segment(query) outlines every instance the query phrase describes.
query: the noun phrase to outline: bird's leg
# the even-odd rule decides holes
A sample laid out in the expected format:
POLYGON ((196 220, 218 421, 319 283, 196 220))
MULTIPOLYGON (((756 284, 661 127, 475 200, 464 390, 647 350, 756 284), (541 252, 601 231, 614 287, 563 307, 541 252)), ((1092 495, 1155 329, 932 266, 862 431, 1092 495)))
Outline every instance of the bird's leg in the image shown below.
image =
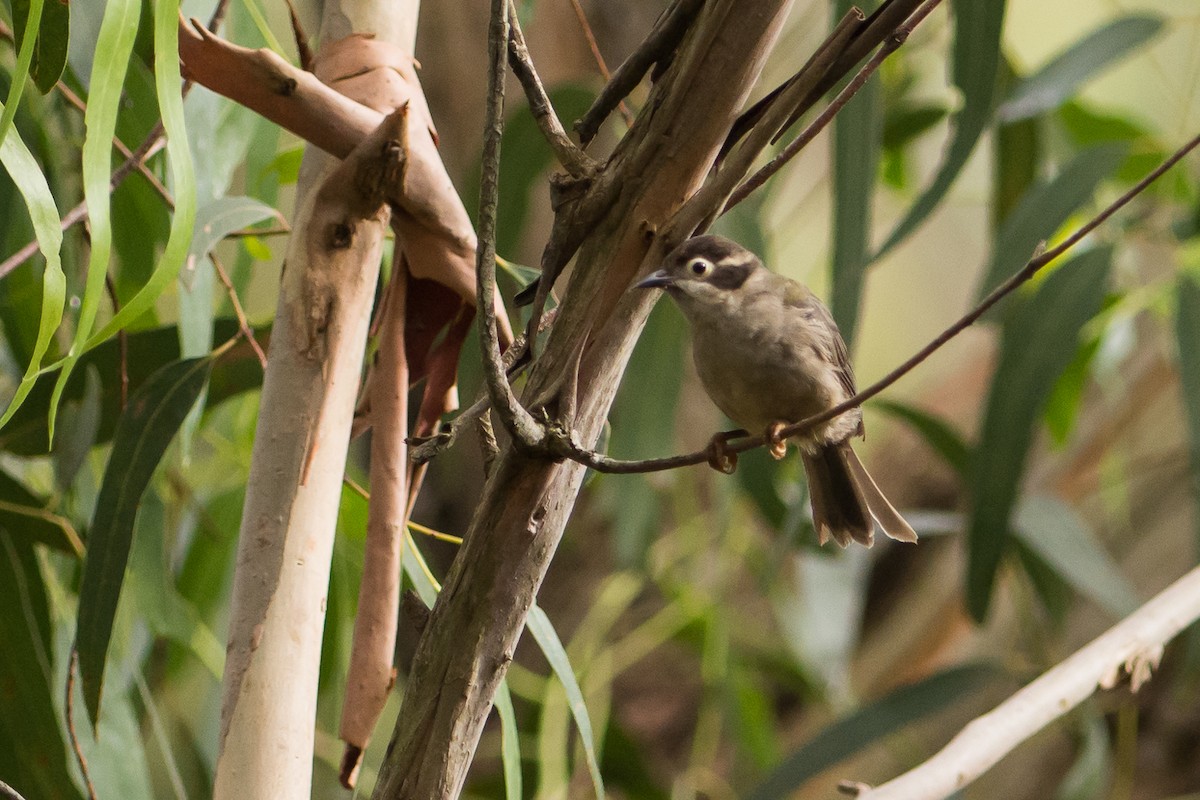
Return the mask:
POLYGON ((786 438, 781 436, 781 432, 789 424, 781 421, 776 421, 768 425, 765 433, 765 437, 768 447, 768 451, 774 459, 779 460, 785 456, 787 447, 786 438))
POLYGON ((738 459, 737 453, 729 451, 726 443, 731 439, 747 435, 747 431, 743 429, 715 433, 706 448, 707 462, 711 468, 732 475, 736 468, 738 459))

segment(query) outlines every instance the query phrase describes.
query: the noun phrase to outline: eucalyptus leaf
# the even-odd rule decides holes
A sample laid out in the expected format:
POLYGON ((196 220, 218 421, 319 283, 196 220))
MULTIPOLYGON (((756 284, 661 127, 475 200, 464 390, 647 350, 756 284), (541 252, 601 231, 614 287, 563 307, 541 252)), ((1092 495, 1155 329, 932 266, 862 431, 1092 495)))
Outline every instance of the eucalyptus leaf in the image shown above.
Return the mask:
POLYGON ((966 595, 971 614, 981 622, 986 616, 997 571, 1010 534, 1010 519, 1036 424, 1054 383, 1074 358, 1082 326, 1100 310, 1112 261, 1112 248, 1104 247, 1089 251, 1056 268, 1030 296, 1022 296, 1005 319, 998 362, 991 383, 980 437, 973 453, 969 484, 972 501, 968 529, 969 550, 966 595))
POLYGON ((231 233, 269 218, 279 216, 279 211, 251 197, 232 196, 217 198, 197 210, 192 241, 188 251, 185 268, 180 277, 185 286, 191 287, 192 274, 200 262, 214 247, 231 233))
POLYGON ((872 258, 877 259, 898 244, 914 231, 938 205, 962 171, 992 117, 1000 59, 1005 0, 975 0, 951 4, 950 8, 954 21, 954 39, 952 59, 953 82, 962 94, 963 105, 953 118, 953 134, 942 163, 932 182, 916 200, 872 258))
POLYGON ((211 358, 176 361, 155 373, 133 397, 118 423, 111 454, 97 499, 95 514, 89 532, 88 547, 80 589, 76 645, 78 650, 80 674, 86 705, 94 725, 98 716, 106 655, 130 549, 139 502, 159 462, 207 380, 212 364, 211 358))
POLYGON ((501 757, 505 782, 505 792, 506 800, 521 800, 523 796, 521 762, 519 736, 511 695, 507 682, 502 681, 497 690, 495 698, 495 706, 501 722, 501 757))
POLYGON ((970 664, 951 668, 897 689, 818 731, 809 742, 790 755, 778 766, 747 796, 752 800, 776 800, 790 795, 822 771, 859 752, 875 742, 953 704, 960 699, 980 690, 998 676, 999 670, 987 664, 970 664))
POLYGON ((1093 800, 1107 795, 1113 768, 1110 737, 1103 715, 1093 712, 1081 720, 1081 740, 1076 760, 1064 776, 1055 793, 1054 800, 1093 800))
POLYGON ((962 478, 966 478, 970 465, 970 450, 962 435, 943 419, 910 405, 888 400, 875 400, 871 405, 872 409, 881 411, 907 424, 962 478))
MULTIPOLYGON (((71 7, 69 3, 52 1, 41 3, 41 20, 35 34, 35 44, 29 69, 29 75, 42 93, 47 94, 52 90, 63 73, 67 61, 71 7)), ((23 49, 28 37, 27 25, 31 8, 37 0, 12 0, 13 33, 19 47, 23 49)))
POLYGON ((991 260, 977 294, 978 298, 984 297, 1022 267, 1032 257, 1037 246, 1048 239, 1091 197, 1099 183, 1114 172, 1124 160, 1128 148, 1118 143, 1097 146, 1079 153, 1051 181, 1033 185, 1002 223, 995 238, 991 260))
POLYGON ((1128 15, 1114 20, 1077 41, 1069 48, 1015 87, 996 112, 997 119, 1003 122, 1013 122, 1034 117, 1055 109, 1075 93, 1081 85, 1153 38, 1162 30, 1165 21, 1157 15, 1141 13, 1128 15))
POLYGON ((567 696, 572 715, 579 730, 585 758, 597 799, 605 798, 605 793, 590 718, 583 696, 566 652, 551 622, 542 609, 535 605, 530 610, 525 626, 534 638, 561 684, 567 696))

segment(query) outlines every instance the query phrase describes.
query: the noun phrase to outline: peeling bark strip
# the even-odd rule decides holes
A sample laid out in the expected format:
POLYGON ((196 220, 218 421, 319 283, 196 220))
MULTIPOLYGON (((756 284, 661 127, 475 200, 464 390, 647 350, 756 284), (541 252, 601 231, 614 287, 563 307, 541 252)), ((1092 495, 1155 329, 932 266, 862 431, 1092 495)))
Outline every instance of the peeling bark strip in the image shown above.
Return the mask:
MULTIPOLYGON (((535 363, 525 395, 551 407, 562 406, 560 394, 575 393, 576 416, 561 423, 577 432, 580 441, 593 443, 603 423, 624 366, 650 306, 650 299, 625 292, 632 279, 662 255, 661 244, 648 242, 643 232, 659 228, 704 179, 777 34, 787 6, 786 0, 709 0, 655 88, 642 116, 588 192, 606 194, 602 215, 591 220, 581 240, 574 273, 544 353, 535 363)), ((481 502, 418 647, 389 754, 382 767, 375 798, 457 798, 493 698, 576 497, 585 470, 578 465, 524 455, 506 446, 497 458, 481 502)))

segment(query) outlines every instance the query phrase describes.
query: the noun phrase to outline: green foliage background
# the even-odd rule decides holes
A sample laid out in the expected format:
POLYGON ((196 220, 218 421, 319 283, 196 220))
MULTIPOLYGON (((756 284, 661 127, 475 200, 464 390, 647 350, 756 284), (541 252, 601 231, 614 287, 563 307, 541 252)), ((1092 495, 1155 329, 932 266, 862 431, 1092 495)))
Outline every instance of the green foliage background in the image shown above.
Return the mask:
MULTIPOLYGON (((815 547, 798 464, 748 453, 734 479, 694 470, 651 476, 598 476, 590 481, 498 704, 504 721, 486 733, 467 793, 474 797, 576 797, 604 791, 623 798, 827 796, 839 777, 878 782, 919 761, 961 724, 1123 615, 1197 561, 1194 497, 1200 493, 1200 197, 1194 156, 951 347, 868 408, 869 455, 924 537, 920 547, 826 552, 815 547)), ((16 42, 0 47, 7 98, 0 121, 0 259, 35 241, 40 253, 0 277, 0 705, 0 778, 30 798, 77 798, 84 791, 63 721, 67 665, 76 642, 81 675, 72 703, 77 733, 101 798, 199 797, 211 792, 230 581, 262 371, 245 345, 224 346, 238 330, 210 258, 221 260, 259 333, 267 331, 302 143, 202 88, 180 100, 174 0, 72 3, 11 0, 6 9, 16 42), (137 173, 110 192, 114 137, 135 148, 161 119, 169 144, 146 164, 172 203, 137 173), (90 225, 60 233, 58 219, 86 198, 90 225), (81 115, 57 83, 87 101, 81 115)), ((950 2, 919 28, 817 143, 762 192, 720 220, 718 227, 826 296, 855 352, 860 384, 878 377, 1023 264, 1042 240, 1057 241, 1200 130, 1199 16, 1187 4, 950 2)), ((965 792, 968 797, 1162 797, 1200 792, 1200 714, 1168 711, 1197 706, 1199 638, 1174 644, 1151 691, 1105 693, 1008 761, 1009 767, 965 792)), ((696 384, 679 315, 665 303, 654 312, 627 371, 604 446, 617 457, 647 457, 700 446, 722 424, 696 384)), ((476 192, 483 43, 449 26, 428 2, 418 55, 447 154, 465 198, 476 192)), ((366 501, 346 489, 331 576, 314 769, 316 797, 338 796, 336 726, 363 553, 366 501)), ((553 161, 519 99, 505 132, 499 241, 507 297, 528 282, 548 227, 545 180, 553 161)), ((435 461, 404 562, 408 583, 431 603, 454 548, 420 531, 462 532, 482 481, 476 451, 468 441, 435 461)), ((551 0, 523 3, 531 43, 563 119, 578 117, 600 87, 580 41, 574 53, 539 52, 537 42, 579 34, 551 0)), ((848 3, 799 2, 763 83, 784 79, 848 3)), ((232 3, 222 36, 294 55, 283 4, 232 3)), ((634 3, 589 5, 610 60, 617 61, 646 29, 634 3)), ((465 398, 478 388, 478 354, 468 345, 461 364, 465 398)), ((361 779, 368 792, 391 718, 386 713, 361 779)), ((355 448, 347 472, 362 483, 366 448, 355 448)), ((406 628, 398 651, 401 679, 415 640, 406 628)), ((622 126, 614 120, 597 148, 611 147, 622 126)), ((184 14, 203 18, 212 9, 188 2, 184 14)))

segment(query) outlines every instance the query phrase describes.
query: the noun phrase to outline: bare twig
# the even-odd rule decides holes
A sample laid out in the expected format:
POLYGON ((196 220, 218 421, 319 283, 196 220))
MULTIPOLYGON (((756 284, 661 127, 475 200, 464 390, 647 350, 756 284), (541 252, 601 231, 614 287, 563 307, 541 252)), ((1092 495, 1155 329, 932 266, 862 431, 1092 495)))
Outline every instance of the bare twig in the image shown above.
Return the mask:
MULTIPOLYGON (((1132 200, 1200 144, 1199 134, 1177 150, 1154 170, 1055 247, 1033 256, 1023 268, 994 290, 973 309, 947 328, 924 347, 877 382, 840 404, 782 429, 779 434, 785 438, 799 435, 840 415, 882 392, 979 319, 993 306, 1028 281, 1042 269, 1065 253, 1132 200)), ((635 461, 613 459, 579 447, 573 440, 559 438, 549 444, 558 455, 583 464, 599 472, 620 474, 662 471, 707 462, 708 455, 706 450, 670 457, 635 461)), ((726 446, 729 452, 741 453, 766 444, 765 436, 758 435, 731 442, 726 446)))
POLYGON ((585 147, 595 136, 600 126, 619 102, 633 90, 653 65, 670 58, 705 0, 676 0, 660 17, 647 37, 630 56, 621 64, 588 110, 573 126, 585 147))
POLYGON ((239 325, 239 329, 256 356, 265 371, 267 361, 266 356, 255 337, 253 329, 248 320, 236 291, 222 262, 214 253, 209 253, 209 257, 219 280, 226 290, 239 325))
POLYGON ((3 781, 0 781, 0 797, 4 800, 25 800, 16 790, 3 781))
POLYGON ((91 778, 86 758, 83 753, 74 722, 74 686, 75 674, 78 668, 78 651, 72 646, 69 663, 66 685, 65 710, 67 732, 83 778, 88 795, 89 800, 98 800, 94 785, 91 778))
POLYGON ((793 158, 822 131, 861 88, 887 57, 904 43, 914 23, 910 23, 889 36, 871 59, 842 90, 837 96, 802 132, 765 165, 738 186, 731 195, 721 210, 722 214, 728 211, 761 186, 793 158))
POLYGON ((858 794, 859 800, 939 800, 963 788, 1031 736, 1084 701, 1099 688, 1112 689, 1126 672, 1135 692, 1148 678, 1162 656, 1164 645, 1200 616, 1200 567, 1195 568, 1095 640, 1011 696, 993 710, 967 724, 941 751, 914 769, 882 785, 858 794))
MULTIPOLYGON (((583 35, 587 43, 601 75, 606 83, 611 80, 611 73, 600 50, 593 31, 579 0, 569 0, 578 21, 583 35)), ((634 118, 626 103, 622 99, 616 106, 627 127, 632 127, 634 118)))
POLYGON ((502 362, 494 301, 496 274, 495 247, 500 149, 503 130, 503 115, 506 54, 509 37, 508 0, 492 0, 488 45, 490 59, 478 221, 477 268, 477 309, 485 378, 492 404, 514 441, 527 447, 536 447, 545 441, 545 432, 518 400, 508 382, 502 362))
POLYGON ((526 95, 532 115, 539 129, 554 152, 560 164, 575 178, 593 175, 597 168, 596 162, 570 140, 546 92, 530 56, 513 2, 507 3, 509 31, 508 42, 508 60, 526 95))

